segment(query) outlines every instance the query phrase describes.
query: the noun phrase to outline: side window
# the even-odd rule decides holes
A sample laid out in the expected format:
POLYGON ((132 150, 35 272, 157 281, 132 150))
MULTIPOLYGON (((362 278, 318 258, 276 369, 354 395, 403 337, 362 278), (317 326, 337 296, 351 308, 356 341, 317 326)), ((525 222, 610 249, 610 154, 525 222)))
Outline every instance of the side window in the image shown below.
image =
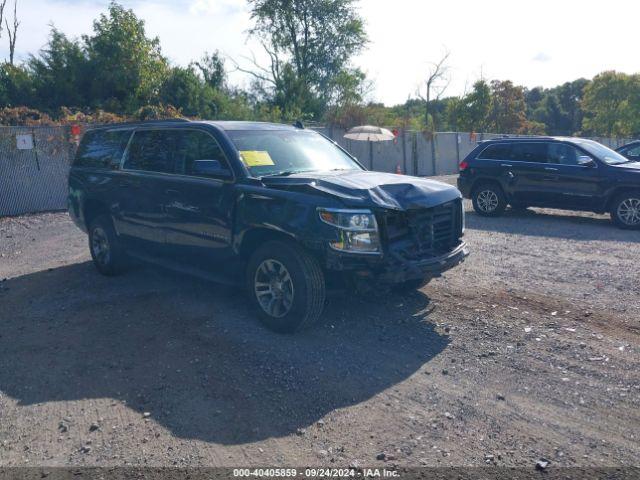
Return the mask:
POLYGON ((515 143, 513 146, 513 155, 511 160, 516 161, 539 163, 547 163, 548 159, 547 144, 542 142, 528 143, 515 143))
POLYGON ((559 143, 551 143, 549 146, 549 161, 550 163, 566 165, 580 165, 579 158, 586 156, 571 145, 559 143))
POLYGON ((128 151, 124 166, 126 169, 168 173, 174 173, 174 161, 177 136, 177 131, 173 130, 144 130, 135 132, 128 151))
POLYGON ((221 148, 216 140, 209 134, 203 131, 191 130, 183 130, 179 132, 180 139, 178 145, 176 157, 176 172, 184 174, 198 176, 225 177, 231 177, 231 171, 227 160, 221 148))
POLYGON ((78 149, 74 162, 74 166, 102 168, 117 168, 119 164, 131 134, 131 130, 98 130, 96 131, 90 131, 86 133, 78 149))
POLYGON ((494 144, 489 146, 480 153, 478 159, 505 160, 510 160, 512 155, 511 152, 511 145, 505 144, 494 144))

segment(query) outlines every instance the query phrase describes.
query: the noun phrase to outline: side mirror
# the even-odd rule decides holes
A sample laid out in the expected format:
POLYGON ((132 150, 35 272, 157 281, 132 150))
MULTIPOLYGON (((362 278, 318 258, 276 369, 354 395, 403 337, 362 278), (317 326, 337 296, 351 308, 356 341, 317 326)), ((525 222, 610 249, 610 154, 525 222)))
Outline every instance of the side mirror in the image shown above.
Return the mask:
POLYGON ((591 167, 596 167, 596 163, 591 157, 584 155, 586 156, 579 156, 577 160, 578 165, 593 168, 591 167))
POLYGON ((222 178, 231 178, 232 174, 231 171, 224 167, 219 160, 195 160, 192 165, 191 172, 192 175, 204 176, 208 176, 222 178))

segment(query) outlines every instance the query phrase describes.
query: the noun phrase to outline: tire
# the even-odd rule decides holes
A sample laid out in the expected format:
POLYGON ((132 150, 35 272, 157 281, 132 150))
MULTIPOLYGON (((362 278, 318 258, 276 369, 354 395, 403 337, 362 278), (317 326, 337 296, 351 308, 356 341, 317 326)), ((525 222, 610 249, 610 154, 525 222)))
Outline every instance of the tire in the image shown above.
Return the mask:
POLYGON ((106 215, 100 215, 91 222, 89 228, 89 247, 94 264, 97 270, 102 274, 107 276, 111 276, 119 274, 125 269, 126 263, 126 255, 118 239, 110 217, 106 215))
POLYGON ((472 200, 474 210, 480 215, 490 217, 496 217, 502 215, 508 205, 504 194, 500 186, 494 183, 482 183, 473 189, 472 200))
POLYGON ((431 278, 419 278, 405 281, 398 284, 392 286, 392 292, 402 294, 411 292, 419 289, 427 285, 431 280, 431 278))
POLYGON ((623 193, 615 197, 611 205, 610 215, 613 222, 618 228, 634 230, 640 229, 640 191, 633 191, 629 192, 623 193))
POLYGON ((262 322, 270 329, 279 333, 291 333, 309 328, 319 320, 325 304, 325 282, 323 272, 317 260, 295 243, 284 241, 269 241, 260 247, 252 254, 247 267, 247 286, 249 294, 262 322))

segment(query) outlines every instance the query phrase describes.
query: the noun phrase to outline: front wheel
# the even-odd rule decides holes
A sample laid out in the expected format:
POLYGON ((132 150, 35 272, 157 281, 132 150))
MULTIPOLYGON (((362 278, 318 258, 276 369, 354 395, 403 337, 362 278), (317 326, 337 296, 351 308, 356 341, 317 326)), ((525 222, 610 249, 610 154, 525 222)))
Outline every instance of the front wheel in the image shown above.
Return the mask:
POLYGON ((250 295, 263 323, 269 328, 280 333, 290 333, 310 327, 320 318, 325 303, 325 284, 323 272, 317 260, 295 243, 283 241, 269 241, 255 251, 249 261, 247 271, 247 285, 250 295))
POLYGON ((640 229, 640 192, 630 192, 619 195, 614 199, 610 213, 613 223, 620 228, 627 229, 640 229))
POLYGON ((502 190, 498 185, 491 183, 484 183, 475 188, 472 196, 472 200, 474 209, 479 215, 493 217, 501 215, 505 211, 507 204, 505 196, 502 190))

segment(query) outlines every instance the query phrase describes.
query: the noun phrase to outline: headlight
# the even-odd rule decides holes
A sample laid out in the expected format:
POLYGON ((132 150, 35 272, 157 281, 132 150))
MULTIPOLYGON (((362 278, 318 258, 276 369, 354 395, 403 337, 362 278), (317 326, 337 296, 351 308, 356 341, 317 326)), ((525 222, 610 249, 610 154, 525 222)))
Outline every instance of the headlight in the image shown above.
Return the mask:
POLYGON ((330 246, 336 250, 347 251, 357 253, 380 253, 380 248, 377 223, 374 214, 368 210, 319 209, 318 208, 319 216, 322 221, 339 229, 340 240, 330 242, 330 246))

